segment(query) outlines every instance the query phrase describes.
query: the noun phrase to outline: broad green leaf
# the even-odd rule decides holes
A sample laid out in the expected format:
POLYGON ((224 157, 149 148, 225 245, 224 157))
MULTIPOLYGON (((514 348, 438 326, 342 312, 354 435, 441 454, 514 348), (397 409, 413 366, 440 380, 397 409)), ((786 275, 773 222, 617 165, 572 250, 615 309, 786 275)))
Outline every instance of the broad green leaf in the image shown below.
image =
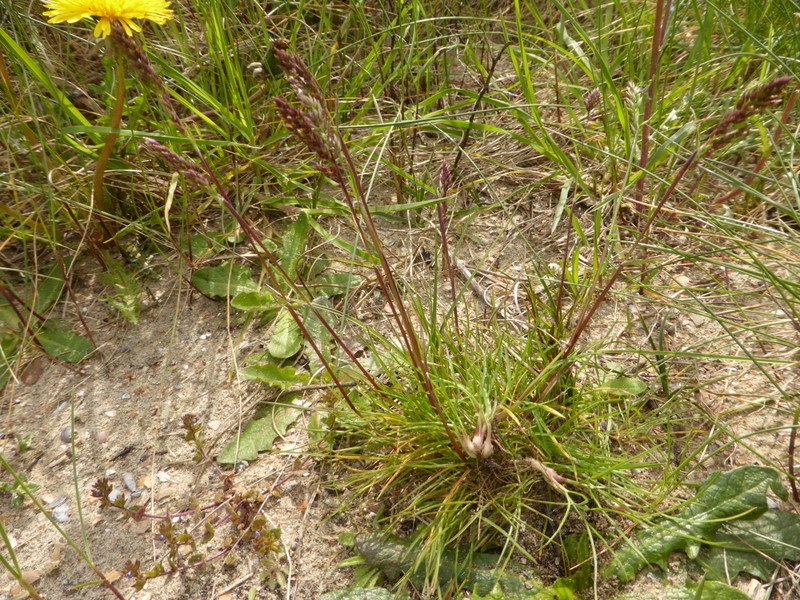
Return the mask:
POLYGON ((189 241, 185 238, 180 239, 180 247, 181 251, 188 254, 191 249, 191 258, 194 260, 200 259, 215 254, 222 246, 216 243, 212 252, 212 247, 209 238, 203 235, 198 234, 191 237, 189 241))
POLYGON ((265 365, 251 366, 241 369, 240 373, 243 377, 280 387, 287 387, 296 383, 302 383, 307 381, 307 377, 297 373, 293 367, 280 368, 272 364, 263 364, 265 365))
POLYGON ((20 324, 19 318, 13 309, 4 299, 0 298, 0 325, 4 324, 9 329, 15 330, 19 328, 20 324))
POLYGON ((36 339, 50 356, 59 360, 66 362, 78 362, 90 354, 93 350, 92 344, 85 338, 78 335, 67 329, 51 325, 44 327, 36 333, 36 339))
POLYGON ((569 575, 568 579, 572 584, 575 590, 580 591, 590 588, 592 578, 592 550, 588 533, 566 535, 563 539, 562 546, 563 555, 565 562, 565 570, 569 575))
POLYGON ((288 358, 298 353, 302 345, 302 336, 301 331, 289 310, 284 310, 278 317, 274 326, 270 340, 267 346, 268 351, 274 358, 288 358))
POLYGON ((300 259, 304 253, 308 237, 310 226, 309 218, 305 212, 301 212, 296 220, 283 235, 282 240, 282 248, 280 254, 281 266, 291 280, 294 281, 297 276, 300 259))
POLYGON ((274 440, 279 437, 284 435, 289 427, 293 424, 301 413, 302 409, 292 406, 268 406, 256 413, 256 418, 248 422, 244 430, 225 446, 216 460, 222 464, 231 464, 242 460, 251 461, 255 460, 260 452, 271 450, 274 440))
POLYGON ((39 286, 37 290, 36 300, 34 305, 35 311, 41 314, 48 310, 60 297, 64 286, 64 281, 61 270, 58 265, 53 265, 39 286))
POLYGON ((702 542, 713 542, 720 527, 727 521, 746 519, 755 519, 767 511, 766 494, 769 489, 783 499, 788 496, 776 471, 765 467, 745 466, 729 472, 712 474, 700 489, 692 502, 676 516, 662 519, 636 536, 636 543, 623 548, 617 553, 613 561, 604 571, 604 576, 617 576, 622 583, 631 580, 641 568, 648 564, 656 564, 665 569, 667 559, 672 551, 682 550, 691 558, 696 557, 702 542))
POLYGON ((627 377, 609 379, 604 383, 601 389, 605 392, 612 395, 638 395, 644 393, 647 389, 647 385, 639 379, 627 377))
POLYGON ((278 251, 278 247, 276 243, 272 239, 268 238, 263 238, 259 243, 265 247, 268 251, 274 254, 278 251))
POLYGON ((273 295, 265 291, 256 291, 252 292, 241 292, 231 299, 231 306, 239 310, 256 311, 264 311, 277 310, 280 306, 279 302, 275 299, 273 295))
POLYGON ((198 270, 192 275, 192 283, 200 292, 209 296, 227 298, 245 292, 256 292, 260 287, 251 277, 250 267, 230 261, 216 267, 205 267, 198 270))
MULTIPOLYGON (((565 586, 560 586, 557 592, 554 587, 547 587, 529 566, 507 560, 499 554, 476 553, 466 557, 463 551, 445 550, 440 554, 438 566, 438 582, 441 587, 456 585, 463 589, 473 592, 473 597, 487 595, 492 598, 502 597, 508 600, 574 600, 575 594, 565 586)), ((406 540, 396 536, 377 533, 367 533, 356 536, 354 543, 359 552, 370 565, 380 568, 391 579, 405 573, 413 585, 419 589, 426 585, 425 565, 416 566, 416 558, 420 541, 406 540)))
POLYGON ((362 281, 359 276, 349 273, 333 273, 320 277, 314 281, 313 290, 316 295, 330 297, 345 294, 351 289, 357 287, 362 281))
POLYGON ((277 366, 283 362, 281 359, 276 359, 265 350, 254 352, 246 357, 245 361, 248 366, 259 366, 267 364, 271 364, 277 366))
POLYGON ((764 580, 769 580, 773 573, 777 562, 785 560, 792 561, 800 561, 800 515, 781 511, 769 510, 754 521, 738 521, 730 523, 721 528, 714 541, 714 545, 702 548, 698 561, 705 565, 714 577, 723 580, 734 579, 742 571, 764 580))

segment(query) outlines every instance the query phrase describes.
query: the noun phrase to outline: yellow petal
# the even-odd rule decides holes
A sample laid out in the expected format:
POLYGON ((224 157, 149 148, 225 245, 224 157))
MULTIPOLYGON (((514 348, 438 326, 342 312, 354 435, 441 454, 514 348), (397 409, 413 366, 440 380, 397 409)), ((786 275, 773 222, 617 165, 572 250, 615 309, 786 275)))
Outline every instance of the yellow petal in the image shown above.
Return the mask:
POLYGON ((163 24, 175 16, 167 0, 43 0, 44 8, 44 16, 48 17, 48 22, 55 23, 65 22, 73 23, 85 18, 98 17, 99 21, 95 27, 94 34, 99 37, 107 37, 111 32, 111 22, 118 21, 128 35, 132 35, 132 31, 140 32, 142 28, 132 19, 147 19, 159 24, 163 24))
POLYGON ((96 37, 100 37, 104 38, 111 34, 111 21, 107 18, 104 17, 99 20, 94 29, 93 34, 96 37))

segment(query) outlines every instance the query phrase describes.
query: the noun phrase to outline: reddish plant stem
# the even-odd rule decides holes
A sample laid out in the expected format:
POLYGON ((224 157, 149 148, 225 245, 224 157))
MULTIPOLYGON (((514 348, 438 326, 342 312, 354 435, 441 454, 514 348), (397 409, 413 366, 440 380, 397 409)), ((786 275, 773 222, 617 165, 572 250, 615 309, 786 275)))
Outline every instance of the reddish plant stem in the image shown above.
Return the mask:
MULTIPOLYGON (((261 248, 256 253, 265 271, 272 280, 276 290, 281 290, 281 284, 277 277, 277 273, 291 286, 298 290, 296 285, 284 270, 275 256, 268 250, 252 227, 235 208, 224 188, 203 154, 200 154, 200 160, 206 172, 210 177, 220 196, 225 207, 234 217, 248 238, 252 246, 257 249, 261 248)), ((351 410, 360 417, 362 416, 353 403, 346 389, 307 329, 300 314, 285 297, 284 305, 295 321, 304 337, 325 366, 334 383, 351 410)), ((331 334, 339 347, 343 350, 372 385, 379 389, 379 385, 363 366, 354 354, 344 343, 339 335, 317 308, 309 301, 308 306, 313 313, 331 334)))
MULTIPOLYGON (((543 395, 549 392, 554 386, 558 379, 569 365, 567 359, 573 351, 589 322, 628 264, 628 259, 623 259, 614 271, 606 284, 589 306, 585 307, 578 318, 576 326, 566 345, 562 348, 556 360, 561 360, 565 363, 560 367, 549 377, 548 384, 544 391, 543 395)), ((629 250, 629 255, 640 245, 656 217, 663 207, 687 172, 696 162, 699 153, 697 149, 689 156, 676 175, 638 234, 629 250)), ((528 396, 536 387, 537 382, 532 382, 522 393, 517 396, 518 401, 528 396)))
MULTIPOLYGON (((798 424, 800 421, 800 406, 795 411, 792 424, 788 448, 788 471, 790 476, 789 479, 793 497, 796 502, 800 502, 800 492, 797 487, 795 471, 795 453, 798 424)), ((798 402, 800 402, 800 398, 796 398, 798 402)))
MULTIPOLYGON (((450 253, 447 235, 450 221, 447 215, 447 202, 443 200, 437 206, 437 213, 442 247, 443 265, 450 281, 451 293, 451 297, 453 304, 453 310, 454 324, 457 332, 460 331, 457 303, 457 295, 455 277, 455 272, 450 253)), ((447 193, 445 189, 443 196, 447 193)))
MULTIPOLYGON (((340 178, 338 182, 353 213, 354 220, 358 223, 359 214, 363 217, 369 238, 363 237, 365 243, 370 243, 378 257, 381 264, 380 271, 376 265, 375 270, 379 283, 387 297, 393 305, 393 311, 401 331, 410 357, 429 400, 442 424, 454 450, 465 464, 469 464, 469 460, 456 439, 448 423, 440 402, 437 397, 431 381, 427 360, 422 350, 418 337, 405 308, 402 295, 382 247, 382 242, 377 230, 354 164, 338 129, 336 133, 356 189, 360 210, 355 210, 355 205, 339 169, 335 169, 340 178)), ((364 233, 359 225, 359 232, 364 233)))

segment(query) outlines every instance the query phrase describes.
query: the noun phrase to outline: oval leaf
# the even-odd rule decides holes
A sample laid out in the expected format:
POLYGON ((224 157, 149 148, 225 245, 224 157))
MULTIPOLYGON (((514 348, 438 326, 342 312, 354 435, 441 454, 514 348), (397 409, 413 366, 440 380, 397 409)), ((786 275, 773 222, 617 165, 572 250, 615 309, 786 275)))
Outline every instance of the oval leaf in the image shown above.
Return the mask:
POLYGON ((607 380, 603 386, 603 391, 613 395, 639 395, 647 390, 647 384, 636 378, 624 377, 607 380))
POLYGON ((251 420, 246 426, 243 432, 228 443, 217 458, 218 463, 229 464, 243 460, 252 461, 256 459, 259 452, 270 450, 275 439, 284 435, 289 427, 296 421, 302 410, 293 406, 290 406, 264 417, 251 420))
POLYGON ((231 301, 231 306, 239 310, 256 311, 269 311, 279 308, 279 304, 270 293, 261 291, 243 292, 236 295, 231 301))
POLYGON ((305 382, 308 379, 302 375, 297 373, 293 367, 280 368, 272 364, 264 364, 262 365, 246 367, 240 371, 241 375, 245 378, 263 382, 272 385, 280 387, 287 387, 292 384, 305 382))
POLYGON ((90 354, 93 350, 92 344, 86 338, 79 336, 68 330, 61 329, 54 326, 46 326, 36 334, 37 340, 48 354, 54 358, 66 362, 78 362, 90 354))
POLYGON ((296 220, 283 235, 282 240, 282 249, 280 253, 281 265, 289 278, 293 280, 296 278, 300 259, 305 249, 309 231, 310 225, 308 217, 305 212, 301 212, 296 220))
POLYGON ((300 350, 302 343, 302 337, 300 329, 289 311, 285 310, 279 315, 274 327, 272 335, 267 347, 268 352, 275 358, 288 358, 296 354, 300 350))
POLYGON ((216 267, 209 267, 201 268, 192 275, 192 284, 202 293, 214 297, 231 297, 244 292, 258 292, 259 286, 251 277, 251 270, 246 266, 230 261, 216 267))

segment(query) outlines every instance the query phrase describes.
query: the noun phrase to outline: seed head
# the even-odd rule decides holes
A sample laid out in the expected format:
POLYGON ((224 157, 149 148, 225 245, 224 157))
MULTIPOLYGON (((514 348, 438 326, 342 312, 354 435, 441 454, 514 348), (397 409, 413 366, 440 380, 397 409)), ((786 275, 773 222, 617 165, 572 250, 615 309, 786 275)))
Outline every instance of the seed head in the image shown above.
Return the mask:
POLYGON ((205 187, 210 185, 210 181, 203 171, 195 163, 190 160, 180 156, 161 143, 153 139, 147 138, 142 143, 142 149, 146 152, 160 158, 174 171, 180 172, 187 181, 191 181, 201 187, 205 187))
POLYGON ((284 73, 298 100, 297 105, 291 104, 282 98, 276 96, 275 101, 279 115, 291 133, 318 157, 320 171, 327 176, 335 178, 342 173, 338 162, 343 155, 340 139, 325 107, 324 99, 318 84, 306 65, 298 56, 288 53, 284 43, 276 42, 274 46, 274 55, 278 66, 284 73))
POLYGON ((785 76, 773 79, 765 83, 742 95, 736 105, 736 109, 742 110, 763 108, 780 102, 779 96, 791 81, 793 77, 785 76))
POLYGON ((586 92, 583 97, 583 101, 588 116, 592 111, 599 103, 600 99, 600 92, 599 88, 595 88, 590 91, 586 92))
POLYGON ((733 109, 729 110, 711 131, 710 142, 707 146, 706 154, 725 146, 743 134, 745 121, 752 116, 772 106, 781 102, 780 96, 791 81, 791 77, 786 76, 773 79, 743 94, 738 101, 733 109))
POLYGON ((450 169, 448 163, 444 160, 441 165, 439 181, 440 179, 440 187, 442 196, 446 196, 448 194, 452 181, 452 177, 450 169))

